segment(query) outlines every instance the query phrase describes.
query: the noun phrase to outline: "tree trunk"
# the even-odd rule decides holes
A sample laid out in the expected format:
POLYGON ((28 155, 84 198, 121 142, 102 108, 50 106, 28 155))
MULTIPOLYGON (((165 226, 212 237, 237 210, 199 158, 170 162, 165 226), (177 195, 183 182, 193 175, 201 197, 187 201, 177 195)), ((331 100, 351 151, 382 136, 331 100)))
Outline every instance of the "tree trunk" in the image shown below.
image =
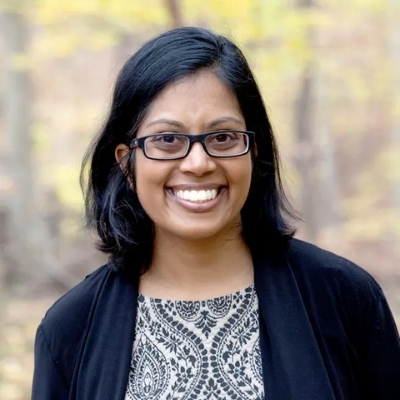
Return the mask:
POLYGON ((303 73, 298 98, 295 107, 295 131, 297 144, 296 149, 297 149, 296 164, 301 181, 301 194, 302 210, 305 221, 305 234, 308 240, 315 241, 317 238, 319 230, 317 208, 318 189, 316 177, 316 158, 315 145, 312 134, 313 130, 313 112, 315 97, 315 91, 314 72, 310 65, 303 73))
POLYGON ((182 13, 180 0, 166 0, 166 7, 172 23, 172 28, 176 28, 184 26, 182 13))
POLYGON ((340 200, 337 170, 335 159, 335 143, 326 113, 328 107, 327 102, 326 83, 319 69, 315 76, 315 119, 314 128, 316 131, 314 135, 318 150, 318 177, 320 198, 319 205, 319 225, 323 231, 323 240, 331 242, 332 241, 337 242, 341 236, 342 228, 342 220, 340 206, 341 202, 340 200))
POLYGON ((19 273, 29 264, 34 261, 33 257, 34 251, 31 240, 33 236, 34 221, 33 180, 32 143, 30 131, 32 96, 26 56, 28 44, 27 24, 22 14, 15 11, 4 12, 3 18, 4 24, 6 60, 6 79, 4 95, 5 113, 6 155, 7 173, 12 183, 12 189, 8 196, 7 207, 7 234, 6 257, 9 267, 6 272, 6 279, 13 282, 19 273))
MULTIPOLYGON (((297 160, 297 165, 302 184, 302 204, 305 221, 305 234, 309 240, 314 241, 320 238, 320 234, 324 232, 323 239, 337 239, 341 225, 339 208, 340 202, 335 161, 334 143, 325 112, 327 108, 326 101, 325 83, 317 62, 318 32, 315 28, 308 28, 307 36, 309 45, 314 57, 308 62, 301 78, 300 90, 295 111, 295 127, 299 153, 297 160)), ((311 9, 317 6, 316 0, 298 0, 297 6, 301 9, 311 9)))
POLYGON ((400 6, 400 0, 389 0, 388 3, 389 20, 388 39, 389 57, 391 61, 391 101, 392 105, 391 120, 391 138, 392 148, 394 152, 394 156, 397 157, 397 161, 394 166, 396 169, 397 173, 394 180, 392 194, 393 198, 392 203, 395 210, 400 211, 400 166, 398 160, 400 157, 400 74, 399 70, 400 62, 400 28, 399 24, 400 6))
MULTIPOLYGON (((318 189, 316 177, 316 156, 315 145, 313 135, 313 112, 315 104, 315 65, 311 60, 303 71, 301 78, 299 92, 294 111, 295 123, 295 134, 297 143, 296 148, 297 149, 296 164, 301 181, 301 195, 302 211, 305 221, 304 231, 307 239, 314 242, 317 238, 319 230, 317 208, 318 210, 318 189)), ((310 8, 314 6, 313 0, 297 0, 297 8, 302 9, 310 8)), ((312 33, 310 29, 307 33, 309 40, 309 44, 311 47, 311 37, 312 33)))

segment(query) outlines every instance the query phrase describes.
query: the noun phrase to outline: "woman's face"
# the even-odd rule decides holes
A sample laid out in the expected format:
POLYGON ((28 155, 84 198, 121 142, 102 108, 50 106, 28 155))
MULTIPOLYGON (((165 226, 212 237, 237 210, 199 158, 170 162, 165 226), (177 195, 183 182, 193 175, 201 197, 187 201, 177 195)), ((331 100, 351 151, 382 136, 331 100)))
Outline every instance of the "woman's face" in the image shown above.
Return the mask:
MULTIPOLYGON (((251 180, 252 164, 250 153, 234 158, 214 158, 207 155, 200 142, 195 142, 186 158, 175 160, 153 160, 146 158, 140 148, 135 149, 135 188, 141 204, 155 225, 156 235, 170 235, 190 240, 205 239, 227 234, 240 232, 241 220, 240 213, 248 194, 251 180), (196 194, 200 191, 205 191, 211 198, 217 193, 216 197, 209 200, 198 199, 196 194)), ((217 130, 246 130, 246 125, 236 97, 221 81, 217 76, 209 72, 203 72, 183 78, 169 85, 155 98, 137 132, 137 137, 170 132, 176 133, 199 134, 217 130)), ((120 144, 115 151, 118 160, 127 152, 126 146, 120 144)))

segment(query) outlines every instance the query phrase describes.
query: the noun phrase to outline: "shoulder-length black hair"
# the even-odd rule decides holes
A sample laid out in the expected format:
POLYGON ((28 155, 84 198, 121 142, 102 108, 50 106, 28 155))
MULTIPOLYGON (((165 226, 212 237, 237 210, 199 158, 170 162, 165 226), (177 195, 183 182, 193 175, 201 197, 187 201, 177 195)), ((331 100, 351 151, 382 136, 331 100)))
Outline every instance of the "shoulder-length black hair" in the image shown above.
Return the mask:
POLYGON ((85 198, 87 225, 96 229, 100 238, 99 249, 109 254, 115 270, 128 270, 137 273, 145 271, 151 263, 154 237, 153 224, 141 205, 135 192, 129 186, 128 175, 134 181, 133 156, 130 152, 127 171, 122 171, 115 158, 115 147, 121 143, 129 144, 135 136, 138 128, 150 104, 167 85, 180 78, 204 70, 209 70, 216 74, 236 95, 245 119, 247 129, 255 132, 256 150, 253 155, 253 173, 249 195, 241 212, 243 237, 254 254, 260 251, 281 255, 293 233, 285 218, 294 216, 283 190, 280 174, 278 153, 273 133, 257 83, 241 50, 227 38, 202 28, 185 27, 168 31, 144 44, 125 64, 118 76, 108 117, 101 131, 87 152, 82 164, 81 183, 85 198), (85 167, 89 167, 88 177, 85 181, 85 167))

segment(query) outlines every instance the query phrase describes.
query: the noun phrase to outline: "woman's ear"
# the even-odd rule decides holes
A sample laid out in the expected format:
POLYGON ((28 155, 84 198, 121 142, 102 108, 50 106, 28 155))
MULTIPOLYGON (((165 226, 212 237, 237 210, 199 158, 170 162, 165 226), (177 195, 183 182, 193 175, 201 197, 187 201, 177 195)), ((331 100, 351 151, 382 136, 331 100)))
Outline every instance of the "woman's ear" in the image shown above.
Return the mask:
POLYGON ((255 143, 253 148, 251 150, 252 173, 251 171, 252 178, 252 182, 257 179, 257 170, 258 170, 256 162, 258 153, 257 144, 255 143))
POLYGON ((119 143, 115 149, 115 157, 118 163, 123 170, 126 166, 125 164, 124 166, 124 161, 126 164, 126 155, 129 153, 130 149, 127 145, 121 143, 120 145, 119 143))
POLYGON ((253 164, 256 159, 258 155, 258 152, 257 143, 254 143, 254 145, 252 149, 251 150, 251 156, 253 164))
POLYGON ((129 172, 128 174, 127 163, 130 158, 129 156, 129 152, 132 151, 127 145, 124 144, 120 144, 116 146, 115 151, 115 156, 116 160, 120 167, 123 173, 128 181, 130 188, 133 189, 132 174, 129 172))
POLYGON ((257 158, 258 152, 258 150, 257 143, 254 143, 254 147, 253 152, 255 158, 257 158))

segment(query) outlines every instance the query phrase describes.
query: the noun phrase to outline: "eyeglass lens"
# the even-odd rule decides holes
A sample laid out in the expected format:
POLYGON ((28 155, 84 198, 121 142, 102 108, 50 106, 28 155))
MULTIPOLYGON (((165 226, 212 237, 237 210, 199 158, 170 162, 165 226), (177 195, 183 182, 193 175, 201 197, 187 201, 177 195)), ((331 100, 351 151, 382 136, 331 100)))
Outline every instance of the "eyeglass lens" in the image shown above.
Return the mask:
MULTIPOLYGON (((186 154, 190 145, 190 138, 176 134, 163 134, 149 137, 145 140, 145 150, 148 157, 159 159, 164 159, 181 157, 186 154)), ((249 143, 248 136, 243 133, 232 131, 228 131, 226 132, 219 132, 208 135, 205 140, 205 145, 208 152, 211 155, 223 157, 239 155, 246 152, 248 149, 249 143)))

